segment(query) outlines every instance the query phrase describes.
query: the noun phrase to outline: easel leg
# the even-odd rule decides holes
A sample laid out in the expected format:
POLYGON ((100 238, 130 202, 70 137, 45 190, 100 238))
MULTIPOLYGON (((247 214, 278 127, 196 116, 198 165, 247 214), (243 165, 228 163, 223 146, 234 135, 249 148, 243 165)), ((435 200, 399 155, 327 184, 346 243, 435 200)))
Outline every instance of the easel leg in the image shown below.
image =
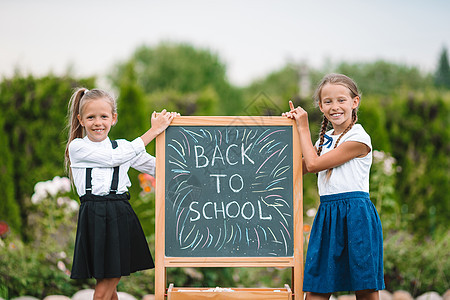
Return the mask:
POLYGON ((304 297, 302 289, 303 287, 303 276, 302 271, 303 273, 302 264, 299 262, 295 262, 293 267, 292 270, 292 283, 293 287, 292 288, 294 295, 293 299, 296 300, 303 300, 304 297))
POLYGON ((296 286, 295 281, 295 271, 294 273, 295 268, 293 266, 291 269, 291 290, 294 291, 292 298, 292 300, 295 300, 295 290, 296 286))
POLYGON ((160 264, 156 264, 155 269, 155 299, 158 300, 163 300, 165 299, 164 294, 165 296, 166 280, 166 272, 164 266, 160 264))

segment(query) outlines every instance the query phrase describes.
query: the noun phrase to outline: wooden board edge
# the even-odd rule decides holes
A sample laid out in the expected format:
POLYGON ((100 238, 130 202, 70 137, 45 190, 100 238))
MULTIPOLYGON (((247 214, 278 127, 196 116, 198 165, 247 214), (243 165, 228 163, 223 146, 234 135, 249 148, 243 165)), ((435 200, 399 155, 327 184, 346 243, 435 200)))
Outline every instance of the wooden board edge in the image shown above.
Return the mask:
POLYGON ((292 125, 294 121, 285 117, 277 116, 182 116, 174 119, 170 126, 198 126, 202 125, 209 126, 273 126, 292 125))
POLYGON ((156 178, 155 201, 155 298, 159 300, 164 299, 166 284, 165 279, 166 279, 164 258, 165 248, 165 170, 165 131, 156 137, 156 178))
POLYGON ((302 289, 303 283, 303 188, 302 184, 303 182, 302 178, 303 174, 302 157, 302 150, 300 144, 300 140, 296 126, 293 126, 292 136, 293 144, 293 163, 295 172, 293 177, 294 179, 293 185, 294 191, 294 236, 296 237, 294 241, 294 263, 292 283, 292 287, 295 299, 303 299, 303 293, 302 289))

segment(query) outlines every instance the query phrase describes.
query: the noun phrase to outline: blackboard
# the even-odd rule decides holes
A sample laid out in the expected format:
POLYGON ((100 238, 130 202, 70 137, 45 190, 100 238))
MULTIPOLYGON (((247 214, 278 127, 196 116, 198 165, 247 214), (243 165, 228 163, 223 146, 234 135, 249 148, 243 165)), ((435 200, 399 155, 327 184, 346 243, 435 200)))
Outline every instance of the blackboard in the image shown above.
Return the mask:
POLYGON ((292 126, 170 126, 165 133, 165 257, 292 257, 294 248, 293 211, 293 167, 292 126))

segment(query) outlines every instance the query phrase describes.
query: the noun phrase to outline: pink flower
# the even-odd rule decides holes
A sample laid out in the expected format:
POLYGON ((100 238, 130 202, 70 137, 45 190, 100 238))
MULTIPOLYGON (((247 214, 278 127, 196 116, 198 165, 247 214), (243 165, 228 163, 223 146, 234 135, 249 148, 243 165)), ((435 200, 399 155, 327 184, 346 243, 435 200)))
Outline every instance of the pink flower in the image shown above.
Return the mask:
POLYGON ((10 231, 9 226, 5 221, 0 221, 0 237, 2 238, 6 236, 9 232, 10 231))

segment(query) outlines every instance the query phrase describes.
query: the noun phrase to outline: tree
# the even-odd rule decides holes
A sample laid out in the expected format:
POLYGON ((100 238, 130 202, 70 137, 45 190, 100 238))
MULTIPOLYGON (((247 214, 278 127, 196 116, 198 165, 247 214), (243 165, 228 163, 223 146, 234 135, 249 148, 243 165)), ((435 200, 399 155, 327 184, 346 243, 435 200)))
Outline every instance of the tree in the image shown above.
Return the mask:
MULTIPOLYGON (((0 174, 2 182, 11 176, 14 189, 14 198, 20 208, 21 220, 24 225, 27 221, 26 205, 33 193, 34 185, 39 181, 50 179, 64 174, 64 152, 67 135, 65 130, 66 126, 67 105, 73 89, 78 86, 93 87, 94 78, 78 80, 68 77, 57 77, 50 75, 40 78, 35 78, 30 75, 26 77, 16 74, 13 78, 3 80, 0 84, 0 119, 3 119, 3 126, 0 126, 4 130, 5 136, 1 135, 6 140, 1 147, 8 145, 11 156, 10 162, 13 166, 12 171, 9 175, 0 174)), ((14 209, 11 205, 8 210, 14 209)), ((22 227, 23 234, 26 228, 22 227)), ((3 153, 8 153, 7 148, 3 153)), ((18 232, 21 228, 15 228, 18 232)))
MULTIPOLYGON (((132 140, 142 135, 147 130, 150 128, 150 123, 151 117, 149 113, 149 108, 146 104, 144 92, 137 82, 134 61, 129 61, 124 66, 124 75, 121 79, 119 86, 118 109, 118 118, 117 123, 111 131, 109 136, 114 139, 123 139, 132 140)), ((128 174, 132 183, 129 191, 134 196, 139 194, 140 188, 138 180, 138 171, 131 168, 128 174)), ((148 146, 152 148, 154 156, 154 146, 148 146)))
POLYGON ((256 80, 247 87, 243 89, 246 105, 243 112, 248 115, 279 115, 288 109, 288 100, 298 95, 298 84, 299 78, 297 69, 292 65, 287 64, 280 69, 269 74, 263 78, 256 80))
POLYGON ((450 89, 450 67, 447 53, 447 49, 444 47, 441 53, 439 60, 438 67, 435 73, 434 78, 434 79, 436 86, 445 88, 450 89))
POLYGON ((401 169, 397 177, 396 189, 402 209, 403 215, 409 219, 410 229, 424 235, 431 233, 438 229, 445 230, 450 214, 450 201, 448 197, 450 190, 450 172, 450 159, 448 155, 450 135, 450 105, 449 98, 442 97, 442 93, 418 94, 411 94, 392 99, 391 103, 385 108, 386 114, 386 126, 392 146, 392 153, 401 169))
POLYGON ((111 132, 111 137, 116 138, 122 138, 131 140, 143 134, 150 127, 150 121, 149 108, 145 105, 144 94, 141 88, 137 83, 134 62, 130 60, 124 67, 124 74, 119 85, 118 112, 118 121, 111 132))
POLYGON ((15 200, 15 186, 13 178, 13 158, 4 126, 5 122, 3 117, 0 113, 0 185, 2 188, 2 201, 0 201, 0 220, 6 221, 10 227, 18 231, 20 231, 22 223, 20 216, 20 209, 18 204, 15 200))
POLYGON ((164 43, 154 48, 143 46, 139 47, 132 56, 131 58, 124 62, 117 64, 110 78, 115 86, 119 86, 126 73, 127 64, 131 61, 135 63, 136 82, 145 93, 147 95, 168 90, 186 94, 201 92, 210 87, 212 87, 220 98, 216 112, 223 114, 233 114, 242 108, 242 103, 239 91, 231 86, 226 77, 226 69, 224 64, 219 60, 218 56, 212 53, 208 50, 198 49, 186 44, 178 44, 164 43))
POLYGON ((422 74, 418 68, 409 66, 396 64, 381 60, 373 62, 365 63, 342 63, 337 66, 336 72, 345 74, 355 80, 363 94, 363 96, 368 95, 381 95, 388 96, 399 92, 403 90, 412 91, 418 91, 433 87, 431 75, 422 74))

